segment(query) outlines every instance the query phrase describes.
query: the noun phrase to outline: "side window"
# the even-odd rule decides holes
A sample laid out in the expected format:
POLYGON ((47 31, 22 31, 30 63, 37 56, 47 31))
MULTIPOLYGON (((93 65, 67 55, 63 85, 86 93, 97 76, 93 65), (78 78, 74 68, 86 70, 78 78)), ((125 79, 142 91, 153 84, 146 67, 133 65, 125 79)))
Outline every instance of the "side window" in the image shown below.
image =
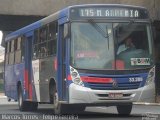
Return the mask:
POLYGON ((11 52, 14 52, 14 48, 15 48, 14 44, 14 40, 12 40, 11 43, 11 52))
POLYGON ((20 37, 19 36, 17 43, 17 50, 20 50, 21 48, 21 42, 22 38, 20 37))
POLYGON ((39 38, 39 30, 35 30, 34 32, 34 36, 33 49, 33 59, 34 59, 38 58, 39 54, 38 56, 39 52, 38 48, 39 38))
POLYGON ((11 52, 10 51, 10 42, 7 42, 7 53, 11 52))
POLYGON ((9 43, 9 52, 11 52, 11 40, 9 43))
POLYGON ((43 58, 46 57, 51 56, 55 54, 56 54, 57 44, 57 22, 52 22, 54 23, 51 23, 42 27, 43 28, 38 29, 34 31, 34 38, 33 53, 33 59, 43 58))
POLYGON ((9 43, 11 42, 7 42, 6 44, 5 57, 5 64, 8 65, 9 63, 9 43))
POLYGON ((54 23, 50 23, 49 26, 49 34, 47 35, 49 35, 48 39, 49 37, 48 44, 49 55, 53 55, 56 54, 57 50, 56 52, 57 48, 57 40, 58 26, 57 22, 52 22, 54 23))
POLYGON ((21 37, 21 43, 18 44, 20 44, 21 52, 21 61, 24 62, 25 52, 25 42, 24 37, 21 37))
POLYGON ((17 41, 19 40, 15 39, 14 42, 14 51, 18 50, 17 49, 17 41))
POLYGON ((9 57, 9 64, 14 64, 14 51, 15 47, 14 44, 14 40, 12 40, 11 43, 11 49, 9 57))
POLYGON ((43 27, 37 30, 36 29, 34 33, 34 37, 33 52, 33 59, 42 58, 47 56, 48 55, 47 46, 47 40, 48 26, 43 26, 43 27))
POLYGON ((8 57, 7 64, 10 64, 11 58, 10 60, 11 56, 10 58, 11 50, 11 42, 10 40, 7 44, 7 57, 6 55, 7 59, 8 57))
POLYGON ((38 44, 39 57, 42 58, 48 56, 47 42, 47 35, 48 31, 47 33, 48 29, 48 26, 45 26, 41 28, 39 34, 40 38, 39 36, 40 40, 40 41, 38 44))
POLYGON ((6 66, 8 64, 12 65, 13 64, 17 64, 23 62, 24 58, 24 49, 25 47, 23 43, 23 37, 19 37, 11 41, 6 43, 6 51, 5 49, 6 54, 5 58, 5 62, 6 66))
POLYGON ((21 49, 21 38, 20 36, 17 40, 16 38, 15 47, 16 45, 15 52, 15 63, 21 63, 21 52, 22 54, 21 49))
POLYGON ((41 28, 40 31, 39 35, 40 41, 40 43, 42 43, 46 41, 47 39, 47 29, 48 31, 47 26, 45 26, 41 28))

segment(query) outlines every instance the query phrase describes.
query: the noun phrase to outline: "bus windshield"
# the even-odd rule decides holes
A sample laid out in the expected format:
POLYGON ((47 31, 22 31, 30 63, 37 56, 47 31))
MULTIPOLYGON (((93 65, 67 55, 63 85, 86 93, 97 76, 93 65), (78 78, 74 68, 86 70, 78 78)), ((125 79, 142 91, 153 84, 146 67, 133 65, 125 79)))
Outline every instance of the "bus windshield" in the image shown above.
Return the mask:
POLYGON ((149 67, 153 65, 152 52, 152 41, 150 28, 149 24, 145 23, 138 23, 131 21, 132 22, 114 23, 106 23, 100 22, 91 21, 87 22, 73 22, 71 25, 71 65, 74 67, 81 69, 94 69, 117 70, 122 70, 139 69, 143 69, 149 67))

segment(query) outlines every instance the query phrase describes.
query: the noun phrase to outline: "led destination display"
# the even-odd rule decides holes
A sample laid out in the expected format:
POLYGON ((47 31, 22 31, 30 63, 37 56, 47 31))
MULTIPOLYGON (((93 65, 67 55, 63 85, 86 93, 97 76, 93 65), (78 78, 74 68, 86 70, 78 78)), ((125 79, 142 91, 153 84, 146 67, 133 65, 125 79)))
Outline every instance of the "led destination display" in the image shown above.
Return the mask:
POLYGON ((87 7, 72 8, 70 14, 71 14, 71 18, 74 19, 81 19, 98 18, 128 18, 141 19, 145 19, 149 18, 148 13, 146 9, 139 8, 123 7, 106 7, 102 6, 104 7, 93 7, 85 8, 87 7))
POLYGON ((80 9, 79 12, 80 16, 83 17, 139 17, 139 12, 138 10, 134 10, 120 9, 110 9, 100 8, 102 9, 98 8, 100 9, 92 8, 87 8, 83 9, 80 9))

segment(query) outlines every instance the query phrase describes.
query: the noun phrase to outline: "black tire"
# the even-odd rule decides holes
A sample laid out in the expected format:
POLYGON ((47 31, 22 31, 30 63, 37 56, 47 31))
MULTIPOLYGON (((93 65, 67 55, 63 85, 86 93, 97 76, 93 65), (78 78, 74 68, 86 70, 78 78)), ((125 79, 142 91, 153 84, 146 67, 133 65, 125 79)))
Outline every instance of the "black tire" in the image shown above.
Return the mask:
POLYGON ((52 95, 53 99, 52 98, 53 102, 53 113, 57 115, 62 114, 63 114, 64 109, 62 109, 63 105, 59 102, 58 95, 56 88, 55 86, 53 89, 53 97, 52 95))
POLYGON ((36 111, 38 108, 38 102, 31 102, 29 103, 30 105, 30 110, 32 111, 36 111))
POLYGON ((69 111, 71 113, 75 113, 78 114, 76 113, 84 112, 86 107, 85 105, 68 105, 68 110, 66 111, 69 111))
POLYGON ((53 100, 52 98, 53 102, 53 108, 54 106, 53 110, 54 114, 58 115, 65 114, 76 113, 83 112, 85 110, 86 106, 84 105, 73 105, 63 104, 59 102, 58 98, 58 94, 56 88, 54 88, 53 91, 53 100))
POLYGON ((65 114, 64 109, 64 105, 58 102, 57 104, 59 105, 55 106, 54 107, 54 114, 57 115, 65 114))
POLYGON ((19 84, 18 89, 18 102, 19 110, 22 111, 26 111, 28 109, 28 105, 26 101, 25 102, 22 94, 23 93, 22 90, 21 86, 19 84))
POLYGON ((118 105, 117 107, 117 111, 119 115, 125 115, 129 116, 131 114, 132 108, 132 104, 128 104, 130 105, 118 105))
POLYGON ((82 106, 84 105, 81 106, 77 106, 78 113, 79 112, 84 112, 86 107, 87 106, 82 106))

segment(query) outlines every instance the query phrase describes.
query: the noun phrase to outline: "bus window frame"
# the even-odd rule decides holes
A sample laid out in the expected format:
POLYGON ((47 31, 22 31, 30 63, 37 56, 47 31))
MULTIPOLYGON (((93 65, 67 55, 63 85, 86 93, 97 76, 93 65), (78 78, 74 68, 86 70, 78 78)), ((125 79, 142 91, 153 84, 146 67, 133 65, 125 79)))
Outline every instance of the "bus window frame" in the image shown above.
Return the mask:
POLYGON ((17 45, 16 46, 18 47, 15 49, 15 64, 19 64, 22 63, 23 61, 22 61, 22 49, 24 48, 22 47, 23 37, 22 36, 20 36, 16 38, 17 41, 17 45), (20 40, 20 43, 19 43, 19 40, 20 40), (18 57, 18 59, 16 59, 18 57), (19 54, 17 55, 17 54, 19 54), (16 56, 17 56, 17 57, 16 56))
MULTIPOLYGON (((58 32, 58 21, 54 21, 44 25, 45 25, 37 29, 34 30, 34 40, 32 45, 33 53, 32 53, 32 58, 33 60, 36 60, 36 59, 44 59, 44 58, 48 58, 49 57, 55 56, 57 52, 57 41, 58 41, 57 32, 58 32), (47 32, 46 32, 46 36, 45 37, 47 38, 43 42, 42 41, 40 41, 40 35, 41 33, 40 32, 41 29, 46 28, 46 30, 47 32), (46 55, 41 55, 41 51, 39 52, 39 47, 41 46, 41 44, 45 44, 45 47, 47 49, 47 54, 46 55), (48 43, 53 42, 54 43, 54 40, 56 44, 55 44, 55 47, 53 49, 54 49, 52 54, 48 52, 51 50, 49 49, 50 48, 49 45, 51 45, 48 43), (50 26, 52 26, 53 27, 51 30, 55 30, 53 31, 55 34, 52 33, 53 34, 53 36, 52 35, 50 36, 50 26), (54 37, 50 39, 50 37, 54 37), (52 25, 54 25, 54 27, 52 25), (55 28, 55 29, 52 29, 55 28), (38 34, 38 35, 35 35, 38 34), (37 38, 37 39, 36 39, 37 38), (35 39, 36 39, 36 40, 35 39), (55 52, 54 51, 55 51, 55 52), (36 55, 35 55, 36 54, 36 55)), ((42 48, 42 47, 41 47, 42 48)))
MULTIPOLYGON (((109 19, 110 20, 106 19, 96 19, 95 17, 94 21, 96 22, 100 22, 113 23, 111 24, 116 23, 124 23, 128 22, 133 21, 132 19, 123 19, 125 20, 119 19, 115 19, 117 20, 113 19, 114 20, 109 19)), ((151 26, 151 20, 149 19, 134 19, 134 24, 135 23, 139 23, 148 24, 150 31, 152 31, 151 26)), ((84 22, 84 23, 88 22, 88 19, 81 19, 83 20, 79 19, 81 20, 70 20, 69 24, 70 22, 70 26, 69 29, 70 27, 69 33, 70 31, 70 40, 71 38, 71 24, 74 22, 84 22)), ((70 64, 72 67, 72 60, 71 51, 71 47, 70 48, 70 64)), ((154 44, 153 43, 153 36, 151 32, 150 37, 151 35, 151 41, 150 41, 153 47, 154 44)), ((115 37, 113 32, 114 45, 115 43, 116 45, 116 42, 115 37)), ((114 50, 115 54, 114 52, 114 56, 116 59, 116 50, 114 50)), ((154 55, 154 51, 152 47, 152 55, 154 55)), ((81 70, 83 68, 78 68, 74 67, 77 69, 81 70)), ((154 63, 153 64, 151 67, 147 67, 149 68, 153 67, 154 63)), ((71 42, 70 41, 70 46, 71 46, 71 42)), ((146 67, 145 69, 147 69, 146 67)), ((111 71, 110 69, 109 71, 111 71)))

